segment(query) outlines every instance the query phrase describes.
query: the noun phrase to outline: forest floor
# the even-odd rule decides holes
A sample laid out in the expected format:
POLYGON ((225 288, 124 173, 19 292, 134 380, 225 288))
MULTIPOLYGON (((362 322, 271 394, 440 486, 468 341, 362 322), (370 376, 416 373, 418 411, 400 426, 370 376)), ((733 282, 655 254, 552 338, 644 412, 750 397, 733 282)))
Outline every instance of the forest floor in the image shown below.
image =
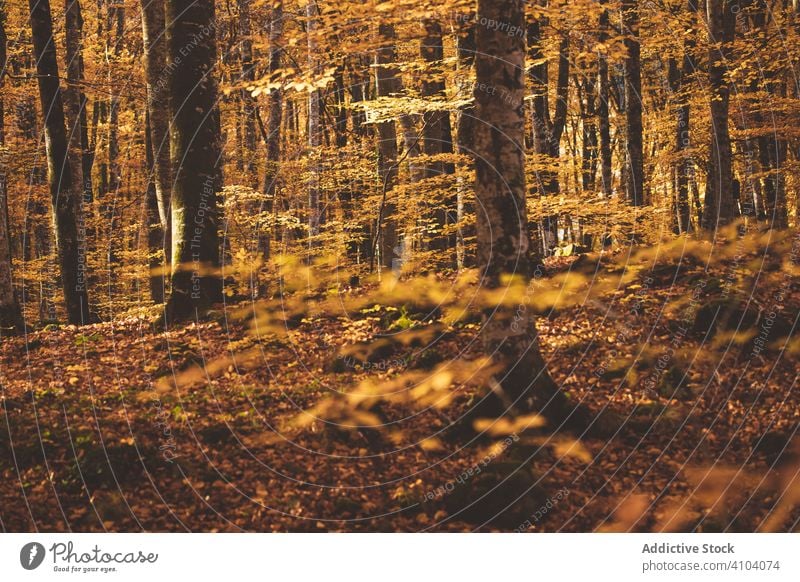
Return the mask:
MULTIPOLYGON (((797 530, 800 517, 800 462, 797 319, 800 308, 797 277, 782 276, 779 257, 764 257, 755 276, 741 278, 736 263, 721 261, 713 269, 688 261, 653 267, 641 281, 538 319, 540 343, 549 371, 560 386, 604 421, 605 426, 571 441, 540 428, 533 442, 510 430, 495 439, 445 427, 469 404, 469 389, 444 408, 415 411, 393 403, 380 409, 380 417, 402 426, 402 431, 348 430, 321 422, 298 423, 291 420, 336 392, 345 393, 363 381, 386 382, 413 371, 423 373, 451 360, 470 361, 480 357, 479 324, 468 322, 449 327, 427 346, 425 357, 408 357, 409 346, 386 335, 377 356, 342 356, 387 332, 387 314, 378 306, 343 319, 321 315, 298 322, 287 339, 257 340, 243 322, 224 318, 159 332, 145 317, 132 316, 81 328, 52 325, 0 343, 0 531, 510 531, 797 530), (182 380, 167 390, 158 382, 175 374, 182 380)), ((573 268, 573 257, 548 261, 548 275, 573 268)), ((410 319, 413 328, 442 324, 402 312, 392 317, 410 319)), ((369 294, 368 285, 349 293, 369 294)))

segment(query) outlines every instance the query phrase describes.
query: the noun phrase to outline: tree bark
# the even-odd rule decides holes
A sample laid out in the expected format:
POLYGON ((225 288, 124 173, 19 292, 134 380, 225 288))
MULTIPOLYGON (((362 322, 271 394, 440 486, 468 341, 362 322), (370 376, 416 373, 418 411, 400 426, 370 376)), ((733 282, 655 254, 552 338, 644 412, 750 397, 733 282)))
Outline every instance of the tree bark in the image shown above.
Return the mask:
POLYGON ((677 161, 675 169, 676 176, 675 183, 675 224, 678 235, 692 231, 692 225, 689 198, 690 179, 694 173, 694 163, 688 151, 691 145, 690 137, 691 113, 687 90, 687 86, 697 67, 694 61, 693 52, 695 48, 694 38, 697 12, 697 0, 687 0, 687 15, 691 20, 692 28, 685 37, 683 49, 683 57, 680 70, 675 62, 671 86, 673 93, 677 96, 675 146, 677 161))
MULTIPOLYGON (((263 189, 265 196, 265 210, 271 215, 277 207, 276 203, 278 174, 281 152, 281 136, 283 95, 281 88, 273 88, 268 95, 269 115, 267 130, 266 155, 266 164, 263 189)), ((269 37, 270 44, 268 70, 270 79, 274 80, 281 66, 282 48, 281 44, 283 33, 283 4, 281 0, 274 4, 270 20, 269 37)), ((271 242, 275 234, 272 230, 278 226, 273 223, 268 232, 259 231, 259 247, 266 261, 271 255, 271 242)))
MULTIPOLYGON (((308 191, 308 220, 310 244, 316 246, 322 220, 322 206, 320 198, 320 172, 319 149, 322 144, 321 111, 322 103, 320 89, 315 89, 309 92, 308 103, 308 138, 310 169, 310 179, 308 191)), ((309 69, 315 74, 319 74, 319 63, 317 57, 318 49, 316 35, 319 25, 318 19, 319 13, 315 0, 309 0, 306 6, 308 54, 309 69)))
POLYGON ((53 210, 55 238, 68 319, 70 324, 81 325, 90 322, 89 301, 86 280, 86 255, 82 206, 83 187, 80 181, 75 178, 81 174, 71 163, 62 96, 59 84, 59 74, 49 0, 29 0, 30 18, 39 92, 44 119, 44 127, 48 166, 48 180, 53 210))
POLYGON ((124 29, 125 9, 123 4, 109 3, 108 7, 110 24, 108 34, 111 35, 113 25, 113 48, 107 52, 108 79, 110 89, 108 129, 108 189, 116 196, 122 183, 119 162, 119 108, 121 99, 114 77, 114 70, 118 65, 124 37, 124 29))
POLYGON ((241 79, 244 86, 241 91, 242 110, 244 131, 243 140, 243 146, 244 169, 253 187, 257 187, 257 176, 255 159, 256 153, 256 135, 255 100, 247 87, 252 85, 255 81, 256 75, 256 65, 253 59, 253 41, 251 37, 251 0, 239 0, 239 20, 241 79))
POLYGON ((71 148, 76 150, 70 154, 77 157, 80 161, 80 177, 83 185, 84 203, 91 203, 93 197, 91 175, 91 154, 88 141, 88 127, 86 110, 87 104, 86 96, 81 89, 84 81, 83 52, 83 22, 81 6, 79 0, 65 0, 65 52, 67 68, 67 88, 64 93, 69 136, 71 148))
MULTIPOLYGON (((422 98, 445 98, 445 84, 442 67, 444 56, 441 24, 435 19, 426 19, 423 23, 425 33, 420 45, 420 56, 427 65, 420 92, 422 98)), ((428 111, 423 114, 422 143, 422 151, 425 156, 436 156, 453 153, 452 131, 449 111, 428 111)), ((434 212, 437 233, 431 242, 431 248, 443 251, 454 246, 453 236, 446 236, 442 231, 456 222, 456 198, 449 196, 439 204, 439 208, 434 212)), ((427 161, 424 166, 425 178, 431 178, 455 172, 453 164, 440 161, 427 161)))
MULTIPOLYGON (((766 218, 772 228, 786 228, 788 224, 788 219, 786 198, 785 165, 788 146, 786 139, 782 139, 777 132, 762 136, 758 139, 759 157, 762 171, 765 175, 762 188, 766 218)), ((752 12, 753 25, 757 29, 763 31, 764 39, 768 38, 769 33, 767 16, 769 8, 765 0, 755 0, 752 12)), ((776 78, 775 72, 767 68, 761 74, 763 78, 764 89, 772 100, 776 96, 785 98, 785 88, 780 80, 776 78)), ((759 112, 756 122, 764 122, 759 112)), ((769 106, 774 109, 774 103, 769 106)))
MULTIPOLYGON (((148 265, 150 269, 150 275, 148 279, 151 298, 155 304, 162 304, 165 300, 165 284, 166 280, 163 269, 164 263, 160 256, 164 248, 164 232, 159 213, 159 203, 157 193, 155 172, 151 171, 148 176, 143 215, 145 219, 145 230, 149 256, 148 265)), ((152 143, 152 137, 151 120, 149 110, 145 110, 145 146, 147 167, 152 169, 155 163, 154 156, 155 148, 152 143)))
MULTIPOLYGON (((467 255, 468 246, 466 239, 475 236, 474 228, 462 226, 467 214, 475 211, 473 205, 468 203, 468 181, 459 176, 457 192, 457 220, 459 225, 457 233, 456 253, 458 269, 474 266, 474 258, 467 255)), ((459 71, 461 80, 471 77, 466 73, 474 67, 476 51, 476 32, 475 15, 473 11, 460 20, 465 23, 462 29, 458 31, 457 44, 457 52, 459 71)), ((468 158, 470 168, 474 167, 474 146, 475 108, 474 101, 459 107, 456 137, 457 149, 459 154, 468 158)), ((459 98, 466 98, 469 87, 468 83, 463 83, 459 86, 459 98)))
POLYGON ((732 155, 729 128, 729 87, 725 77, 727 69, 726 59, 727 47, 734 39, 735 16, 732 8, 737 0, 707 0, 707 17, 711 46, 709 52, 709 81, 711 93, 711 143, 707 186, 703 210, 702 225, 704 229, 714 231, 719 227, 728 224, 735 218, 736 214, 732 197, 732 155))
POLYGON ((0 336, 17 333, 24 330, 23 316, 15 296, 13 286, 11 248, 10 241, 11 237, 8 213, 7 186, 7 154, 5 146, 4 83, 7 64, 7 37, 5 27, 6 18, 5 3, 0 3, 0 336))
MULTIPOLYGON (((569 37, 565 33, 560 40, 556 87, 555 113, 552 117, 550 111, 548 63, 543 50, 543 28, 545 24, 541 18, 534 18, 528 25, 527 31, 529 56, 534 64, 530 68, 530 74, 533 96, 531 103, 534 150, 540 163, 546 166, 537 172, 537 189, 540 195, 547 196, 556 194, 560 191, 558 166, 560 159, 560 143, 566 123, 570 63, 569 58, 569 37)), ((558 215, 542 217, 542 256, 547 256, 557 244, 558 215)), ((508 104, 513 105, 509 99, 508 104)))
MULTIPOLYGON (((476 84, 475 94, 476 110, 475 143, 476 183, 475 188, 477 203, 482 211, 477 213, 478 262, 483 274, 481 281, 484 287, 497 288, 507 284, 506 278, 514 274, 526 284, 530 277, 530 244, 527 227, 524 140, 525 40, 517 35, 509 35, 486 26, 477 26, 476 84), (484 91, 479 87, 493 87, 495 92, 484 91), (497 98, 498 94, 509 98, 497 98)), ((564 401, 547 372, 538 348, 535 321, 527 311, 513 306, 498 306, 485 312, 482 333, 484 348, 500 368, 492 396, 483 401, 500 403, 499 413, 557 406, 564 401)), ((520 30, 524 22, 524 10, 522 0, 478 0, 478 21, 506 22, 520 30)), ((489 408, 484 403, 478 408, 489 408)))
POLYGON ((583 191, 592 191, 595 187, 597 165, 598 145, 596 118, 596 79, 592 76, 586 75, 585 82, 580 101, 581 105, 582 150, 581 155, 581 187, 583 191))
MULTIPOLYGON (((396 184, 398 173, 397 163, 398 153, 396 125, 394 121, 385 121, 378 124, 378 175, 381 199, 378 215, 377 231, 380 259, 382 267, 391 268, 396 258, 397 230, 395 215, 395 206, 392 191, 396 184)), ((400 89, 399 73, 394 65, 396 58, 394 45, 395 33, 393 25, 388 23, 380 23, 378 32, 381 44, 376 53, 376 85, 378 97, 387 97, 398 93, 400 89)))
MULTIPOLYGON (((601 53, 598 57, 598 102, 597 109, 599 138, 602 190, 605 197, 610 198, 613 191, 612 156, 610 130, 609 103, 610 95, 608 63, 607 49, 603 48, 601 53)), ((609 15, 605 6, 600 16, 599 27, 599 43, 606 43, 608 39, 609 15)))
POLYGON ((638 0, 624 0, 622 5, 623 15, 623 23, 626 33, 625 44, 627 49, 624 78, 625 83, 626 125, 626 159, 628 167, 626 186, 626 196, 629 204, 633 206, 641 206, 645 204, 644 179, 644 170, 641 73, 639 30, 639 15, 638 0))
POLYGON ((148 166, 153 176, 158 214, 162 226, 163 236, 162 243, 167 264, 170 260, 171 239, 170 234, 170 192, 172 185, 172 169, 170 159, 169 120, 169 104, 166 89, 170 69, 167 60, 167 44, 164 0, 141 0, 143 41, 144 51, 144 69, 147 88, 147 111, 149 118, 150 141, 153 166, 148 166))
POLYGON ((219 271, 221 250, 218 230, 220 222, 218 199, 222 184, 220 122, 217 104, 217 88, 213 70, 217 51, 213 0, 167 0, 167 18, 169 57, 175 65, 169 79, 172 168, 175 176, 171 196, 172 252, 171 292, 166 311, 168 322, 189 319, 222 299, 222 283, 219 271))

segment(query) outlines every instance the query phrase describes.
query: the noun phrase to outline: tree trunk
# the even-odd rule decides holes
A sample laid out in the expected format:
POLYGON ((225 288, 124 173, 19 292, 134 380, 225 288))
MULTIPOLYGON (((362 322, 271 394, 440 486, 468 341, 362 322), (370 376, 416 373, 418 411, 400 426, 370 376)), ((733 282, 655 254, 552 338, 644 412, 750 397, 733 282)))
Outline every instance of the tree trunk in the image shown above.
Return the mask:
POLYGON ((711 46, 709 52, 709 81, 711 93, 711 141, 708 178, 702 220, 703 229, 715 231, 719 226, 726 225, 735 218, 734 201, 731 196, 732 186, 732 155, 729 128, 729 86, 725 79, 727 45, 733 41, 735 21, 735 15, 732 9, 736 0, 707 0, 707 17, 711 46))
MULTIPOLYGON (((527 32, 530 58, 534 64, 530 68, 531 85, 534 96, 531 102, 534 150, 540 163, 546 166, 537 172, 537 190, 541 196, 555 195, 560 191, 558 166, 560 157, 560 143, 566 122, 570 63, 569 62, 569 39, 566 34, 562 36, 559 46, 559 55, 556 88, 555 112, 551 119, 549 93, 549 73, 547 60, 544 56, 543 43, 543 28, 545 24, 540 18, 534 18, 528 25, 527 32)), ((557 244, 558 215, 542 217, 542 256, 547 256, 557 244)))
POLYGON ((4 2, 0 6, 0 337, 24 330, 24 323, 21 310, 15 296, 13 287, 9 219, 8 215, 7 184, 7 153, 5 147, 4 84, 7 62, 7 38, 5 29, 6 15, 4 2))
MULTIPOLYGON (((530 245, 527 228, 524 142, 525 40, 517 35, 510 35, 487 26, 477 26, 477 83, 475 93, 477 123, 475 129, 476 191, 477 204, 483 210, 477 213, 478 262, 482 271, 481 283, 485 288, 498 288, 507 284, 507 276, 516 275, 526 284, 530 276, 530 245), (478 87, 496 87, 493 94, 478 87), (509 98, 499 99, 497 93, 509 98)), ((492 397, 482 402, 500 403, 499 413, 533 409, 553 398, 548 407, 564 403, 557 388, 547 372, 537 344, 535 322, 527 310, 502 305, 485 311, 482 333, 485 350, 500 368, 492 397)), ((504 22, 521 29, 525 20, 522 0, 478 0, 477 21, 504 22)))
POLYGON ((250 23, 252 18, 250 7, 252 0, 239 0, 239 21, 241 80, 244 86, 241 91, 242 108, 244 127, 243 146, 244 169, 253 187, 257 187, 257 176, 255 159, 256 153, 256 130, 255 101, 248 87, 255 83, 256 73, 256 66, 253 60, 253 43, 250 23))
MULTIPOLYGON (((321 92, 318 88, 309 92, 308 103, 308 138, 310 169, 310 181, 308 191, 308 220, 310 244, 316 246, 322 220, 322 207, 320 197, 320 172, 319 149, 322 144, 321 115, 321 92)), ((317 54, 318 49, 316 36, 319 25, 318 19, 319 13, 315 0, 309 0, 306 5, 308 56, 309 70, 316 75, 320 73, 320 69, 317 54)))
POLYGON ((86 280, 86 251, 83 224, 82 199, 83 193, 82 183, 75 177, 80 175, 80 170, 72 167, 65 124, 64 108, 59 81, 59 75, 49 0, 29 0, 30 18, 39 92, 44 119, 45 139, 48 163, 48 179, 53 210, 55 237, 68 320, 70 324, 81 325, 90 322, 89 304, 86 280))
MULTIPOLYGON (((281 144, 282 106, 283 96, 281 88, 273 88, 270 92, 268 97, 269 109, 269 116, 267 129, 266 158, 266 164, 263 191, 265 195, 265 210, 271 215, 277 208, 276 202, 278 174, 281 152, 281 144)), ((281 65, 283 26, 283 4, 281 0, 274 4, 270 20, 269 37, 270 42, 268 71, 271 81, 277 74, 281 65)), ((274 230, 278 224, 272 223, 268 232, 263 232, 263 226, 259 232, 259 247, 266 261, 271 255, 271 240, 275 235, 274 230)))
MULTIPOLYGON (((437 20, 427 19, 423 22, 425 33, 420 45, 420 55, 427 65, 422 84, 420 94, 423 98, 445 99, 445 85, 442 67, 444 55, 441 24, 437 20)), ((449 111, 428 111, 423 114, 422 143, 422 151, 425 156, 436 156, 453 153, 452 131, 449 111)), ((437 233, 431 242, 431 248, 443 251, 454 246, 452 236, 445 235, 442 231, 456 222, 456 199, 448 195, 439 205, 434 214, 437 233)), ((425 163, 425 178, 432 178, 454 172, 453 164, 440 161, 433 162, 429 161, 425 163)))
POLYGON ((222 184, 220 130, 216 82, 213 76, 217 50, 213 0, 168 0, 167 16, 169 57, 175 66, 169 79, 172 167, 175 176, 171 195, 172 253, 171 295, 167 307, 167 320, 172 321, 184 320, 222 300, 222 283, 219 271, 221 250, 218 229, 220 222, 218 199, 222 184), (185 46, 194 46, 190 52, 185 46))
POLYGON ((687 0, 687 12, 692 21, 692 28, 685 37, 683 49, 683 58, 680 70, 675 62, 671 86, 672 91, 677 96, 676 119, 675 148, 677 160, 675 186, 676 193, 675 208, 676 229, 679 234, 687 233, 692 231, 692 227, 689 197, 689 191, 690 179, 694 172, 694 163, 688 151, 691 145, 690 136, 690 107, 688 97, 688 83, 697 68, 692 54, 695 47, 694 39, 697 8, 697 0, 687 0))
POLYGON ((64 98, 69 129, 69 138, 72 148, 77 148, 77 152, 71 152, 72 156, 77 156, 80 161, 81 179, 83 186, 84 202, 88 204, 92 202, 91 159, 88 138, 88 127, 86 110, 87 104, 86 96, 82 91, 81 86, 84 80, 83 53, 83 42, 82 37, 83 23, 82 12, 79 0, 65 0, 65 40, 67 72, 67 88, 64 93, 64 98))
MULTIPOLYGON (((609 100, 610 96, 608 62, 607 54, 603 51, 598 58, 598 102, 597 109, 600 149, 600 158, 602 189, 604 196, 610 199, 613 189, 612 158, 609 110, 609 100)), ((605 43, 608 39, 609 16, 608 10, 604 8, 600 16, 599 31, 599 43, 605 43)))
POLYGON ((165 9, 164 0, 141 0, 145 76, 147 87, 147 112, 149 116, 150 141, 153 166, 147 166, 153 175, 158 214, 162 226, 164 255, 168 265, 170 258, 171 241, 170 234, 170 192, 172 185, 172 171, 170 159, 169 124, 169 107, 166 87, 170 68, 167 68, 167 42, 165 24, 165 9))
MULTIPOLYGON (((762 170, 765 174, 762 190, 764 194, 764 202, 766 218, 772 228, 786 228, 788 224, 784 166, 786 159, 788 144, 786 140, 780 138, 779 133, 773 133, 758 138, 759 156, 762 170)), ((775 72, 768 68, 761 72, 765 91, 773 101, 776 96, 782 99, 786 98, 785 88, 780 80, 776 79, 775 72)), ((756 0, 752 12, 753 25, 757 29, 763 31, 764 38, 769 38, 768 23, 767 16, 769 8, 765 0, 756 0)), ((776 108, 775 104, 770 102, 769 106, 772 111, 776 108)), ((757 122, 764 122, 759 112, 757 122)))
MULTIPOLYGON (((111 95, 109 101, 108 140, 108 189, 115 197, 121 185, 121 173, 119 165, 119 108, 121 99, 114 77, 114 70, 118 66, 124 38, 124 26, 125 10, 124 5, 110 2, 108 6, 109 14, 109 23, 113 23, 113 48, 107 56, 108 78, 111 95)), ((112 35, 111 25, 107 34, 112 35)))
POLYGON ((582 148, 581 157, 581 187, 583 191, 593 191, 595 186, 597 163, 598 144, 596 120, 596 94, 595 79, 588 75, 585 79, 585 87, 580 98, 581 108, 582 148))
MULTIPOLYGON (((164 263, 161 257, 164 247, 164 231, 159 212, 159 203, 157 193, 155 172, 150 171, 148 175, 146 195, 144 202, 144 209, 145 227, 150 273, 148 279, 151 298, 155 304, 162 304, 165 300, 165 278, 163 269, 164 263)), ((151 120, 149 110, 145 110, 145 147, 147 168, 153 168, 155 163, 154 156, 155 148, 152 143, 152 137, 151 120)))
MULTIPOLYGON (((394 121, 385 121, 378 124, 378 176, 381 195, 376 234, 382 267, 391 268, 396 258, 397 230, 395 215, 395 206, 392 191, 397 181, 398 170, 397 166, 398 150, 396 125, 394 121)), ((393 25, 386 23, 380 23, 378 32, 382 43, 376 54, 376 85, 378 97, 385 97, 398 93, 400 88, 399 72, 393 65, 396 61, 394 44, 395 40, 395 33, 393 25)))
POLYGON ((627 49, 624 78, 625 83, 626 125, 626 156, 628 168, 626 186, 626 196, 629 204, 636 206, 645 205, 644 184, 643 148, 642 99, 638 0, 624 0, 622 5, 623 15, 623 23, 626 33, 625 44, 627 49))
MULTIPOLYGON (((468 213, 474 212, 472 205, 467 202, 469 184, 465 178, 459 176, 457 192, 457 217, 458 225, 456 250, 457 258, 457 269, 474 266, 474 259, 467 255, 468 246, 466 242, 467 237, 475 237, 474 228, 462 226, 468 213)), ((457 51, 460 79, 466 79, 470 77, 468 73, 474 66, 476 49, 475 40, 476 31, 475 17, 474 12, 461 19, 466 25, 459 31, 457 41, 457 51)), ((457 150, 459 154, 468 158, 470 168, 474 167, 474 127, 475 107, 474 102, 465 104, 459 108, 457 127, 457 150)), ((459 87, 459 99, 468 97, 469 84, 463 82, 459 87)))

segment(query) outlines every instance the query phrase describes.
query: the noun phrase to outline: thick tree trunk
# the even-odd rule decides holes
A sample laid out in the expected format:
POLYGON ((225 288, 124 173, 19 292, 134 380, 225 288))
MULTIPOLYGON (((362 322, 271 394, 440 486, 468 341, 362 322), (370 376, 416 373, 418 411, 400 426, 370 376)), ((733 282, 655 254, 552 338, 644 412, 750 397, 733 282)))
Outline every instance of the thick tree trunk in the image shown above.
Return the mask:
POLYGON ((711 47, 709 53, 709 81, 711 92, 711 140, 709 168, 702 221, 703 228, 712 231, 731 222, 736 217, 735 202, 731 196, 732 188, 732 154, 729 130, 729 86, 725 79, 727 45, 734 40, 735 15, 732 9, 736 0, 707 0, 707 16, 711 47))
POLYGON ((172 169, 170 159, 169 120, 169 107, 167 89, 169 70, 167 66, 167 44, 164 0, 141 0, 145 76, 147 87, 147 112, 149 116, 150 140, 153 165, 148 167, 152 171, 159 218, 163 229, 163 246, 167 263, 170 259, 171 240, 170 235, 170 193, 172 185, 172 169))
POLYGON ((22 331, 24 327, 23 317, 14 293, 12 274, 12 267, 7 192, 7 153, 5 149, 4 81, 6 73, 7 59, 7 38, 5 29, 6 15, 4 2, 0 6, 0 337, 22 331))
POLYGON ((29 0, 30 18, 39 92, 44 119, 45 139, 48 163, 48 178, 53 210, 55 235, 68 321, 72 324, 81 325, 90 322, 89 304, 86 280, 86 252, 83 225, 82 199, 83 191, 81 181, 74 178, 80 175, 80 169, 71 167, 62 96, 59 84, 59 75, 49 0, 29 0))
MULTIPOLYGON (((613 189, 612 156, 610 130, 609 103, 610 95, 608 61, 606 53, 601 53, 598 58, 598 100, 597 111, 598 121, 602 190, 605 197, 610 199, 613 189)), ((599 33, 599 41, 604 44, 608 39, 609 16, 608 10, 604 8, 600 16, 599 33)))
POLYGON ((171 196, 172 242, 172 288, 167 307, 167 318, 171 321, 188 319, 222 299, 222 283, 219 271, 221 250, 218 230, 220 222, 218 199, 222 184, 220 124, 214 68, 217 50, 213 0, 168 0, 167 19, 169 55, 175 66, 169 79, 172 167, 175 176, 171 196), (193 46, 191 51, 184 50, 186 46, 193 46))
MULTIPOLYGON (((477 81, 475 93, 477 122, 475 127, 476 193, 477 203, 483 211, 477 213, 478 262, 483 273, 481 281, 486 288, 497 288, 507 284, 507 276, 516 275, 526 284, 530 276, 530 245, 527 227, 524 140, 525 40, 517 35, 509 35, 486 26, 477 26, 477 81), (479 87, 494 87, 495 92, 481 91, 479 87), (497 94, 509 97, 498 99, 497 94)), ((564 401, 548 374, 538 348, 535 321, 527 310, 510 305, 486 311, 482 332, 485 349, 501 368, 493 394, 485 403, 496 400, 500 405, 499 413, 538 408, 552 412, 564 401)), ((478 0, 478 21, 506 22, 520 30, 525 20, 522 0, 478 0)))
POLYGON ((628 168, 626 186, 626 196, 629 204, 636 206, 641 206, 645 204, 645 196, 644 189, 642 99, 638 0, 624 0, 622 5, 623 19, 626 35, 625 43, 627 50, 625 65, 626 142, 626 157, 628 168))
MULTIPOLYGON (((394 121, 386 121, 378 124, 378 175, 381 200, 378 214, 377 233, 381 266, 391 268, 396 260, 397 242, 397 228, 395 214, 395 204, 392 191, 397 181, 398 170, 397 166, 398 150, 396 125, 394 121)), ((394 43, 395 33, 393 25, 386 23, 380 23, 378 32, 381 44, 376 53, 376 85, 378 97, 390 96, 399 92, 400 88, 399 72, 392 64, 396 62, 394 43)))

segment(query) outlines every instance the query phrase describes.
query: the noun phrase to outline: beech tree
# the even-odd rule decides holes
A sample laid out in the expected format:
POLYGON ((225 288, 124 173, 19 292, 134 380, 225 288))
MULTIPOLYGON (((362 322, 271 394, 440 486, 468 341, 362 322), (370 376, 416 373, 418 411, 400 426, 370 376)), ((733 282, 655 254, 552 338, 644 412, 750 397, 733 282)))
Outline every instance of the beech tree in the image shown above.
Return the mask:
MULTIPOLYGON (((376 235, 378 244, 373 246, 374 251, 379 249, 380 258, 382 266, 391 268, 395 257, 397 242, 397 228, 395 216, 395 204, 392 198, 392 191, 396 183, 398 171, 397 164, 398 151, 397 140, 397 128, 393 120, 379 122, 377 129, 378 137, 378 179, 382 195, 379 208, 376 235)), ((396 58, 394 43, 395 32, 392 24, 382 23, 377 27, 380 45, 376 52, 375 69, 377 93, 378 97, 386 97, 399 93, 401 85, 398 72, 394 65, 396 58)))
MULTIPOLYGON (((487 26, 478 26, 476 35, 475 144, 475 195, 480 210, 477 214, 477 250, 482 286, 492 289, 508 284, 508 277, 514 277, 527 286, 531 277, 530 244, 527 223, 524 137, 525 133, 524 95, 525 91, 525 39, 487 26)), ((499 306, 484 315, 482 334, 485 352, 491 356, 500 367, 494 389, 486 403, 498 402, 501 411, 529 411, 537 408, 559 421, 568 419, 572 411, 548 373, 538 348, 535 321, 528 311, 510 307, 499 306)), ((524 6, 522 0, 478 0, 477 21, 508 22, 508 26, 523 30, 524 6)))
MULTIPOLYGON (((557 194, 560 190, 558 166, 560 157, 560 145, 566 122, 568 106, 569 73, 570 69, 569 52, 570 42, 568 34, 562 34, 559 43, 554 111, 551 115, 549 81, 549 60, 545 58, 543 47, 544 43, 544 19, 540 17, 533 17, 527 26, 528 50, 531 61, 530 78, 533 95, 531 103, 534 152, 546 167, 537 173, 537 189, 540 195, 547 196, 557 194)), ((549 255, 557 243, 558 215, 543 217, 542 237, 544 256, 549 255)))
POLYGON ((222 282, 219 270, 221 249, 219 236, 220 212, 218 198, 222 183, 220 140, 220 124, 214 68, 217 54, 214 0, 169 0, 167 4, 168 53, 172 68, 169 79, 171 159, 174 176, 171 197, 172 247, 171 293, 167 306, 167 320, 174 321, 189 319, 222 299, 222 282))
POLYGON ((68 322, 80 325, 90 322, 89 301, 86 276, 86 245, 82 208, 83 186, 79 177, 81 173, 79 162, 70 156, 70 143, 65 125, 65 116, 56 51, 49 0, 29 0, 29 7, 33 46, 39 92, 44 121, 44 129, 48 166, 48 179, 53 211, 55 236, 68 322))
POLYGON ((626 141, 626 162, 628 166, 626 174, 627 181, 625 185, 627 201, 634 206, 641 206, 645 204, 644 160, 642 116, 642 95, 639 29, 639 13, 638 0, 624 0, 622 6, 626 37, 625 42, 627 50, 624 75, 625 83, 626 141))
POLYGON ((710 44, 708 75, 711 94, 711 138, 708 175, 702 221, 703 229, 714 230, 731 222, 736 216, 735 202, 732 196, 732 152, 729 125, 729 111, 730 89, 725 77, 729 66, 726 61, 729 43, 733 42, 735 27, 735 15, 734 6, 738 6, 738 0, 707 0, 707 19, 710 44))
POLYGON ((8 61, 6 52, 7 46, 5 2, 1 2, 0 7, 0 336, 22 330, 24 325, 21 312, 14 291, 12 280, 12 270, 8 205, 7 153, 5 146, 5 101, 2 96, 3 88, 8 61))
MULTIPOLYGON (((599 150, 602 192, 606 198, 610 198, 613 190, 612 155, 609 110, 610 91, 609 84, 608 58, 606 52, 608 48, 604 48, 598 58, 598 103, 597 107, 599 142, 599 150)), ((604 6, 600 14, 598 39, 600 43, 606 43, 608 39, 609 17, 608 9, 604 6)), ((606 0, 601 0, 602 4, 606 0)))
MULTIPOLYGON (((268 103, 268 111, 269 115, 265 138, 266 144, 266 166, 264 177, 263 191, 266 197, 265 206, 267 211, 273 214, 276 208, 276 202, 279 165, 281 153, 281 132, 283 96, 281 88, 274 88, 269 92, 268 103)), ((270 46, 269 50, 268 73, 272 81, 280 69, 283 49, 280 45, 282 39, 284 23, 283 3, 279 1, 274 3, 270 18, 269 39, 270 46)), ((268 232, 260 231, 258 247, 262 252, 265 258, 269 258, 271 251, 271 243, 276 225, 272 225, 268 232)))
POLYGON ((166 83, 169 73, 167 54, 167 40, 165 24, 165 8, 164 0, 141 0, 141 18, 144 55, 143 59, 147 96, 147 115, 149 120, 150 146, 148 154, 152 160, 152 165, 148 165, 148 169, 152 173, 153 193, 156 199, 157 215, 161 225, 161 235, 166 261, 170 261, 170 192, 172 185, 172 170, 170 158, 169 121, 169 102, 166 83))

